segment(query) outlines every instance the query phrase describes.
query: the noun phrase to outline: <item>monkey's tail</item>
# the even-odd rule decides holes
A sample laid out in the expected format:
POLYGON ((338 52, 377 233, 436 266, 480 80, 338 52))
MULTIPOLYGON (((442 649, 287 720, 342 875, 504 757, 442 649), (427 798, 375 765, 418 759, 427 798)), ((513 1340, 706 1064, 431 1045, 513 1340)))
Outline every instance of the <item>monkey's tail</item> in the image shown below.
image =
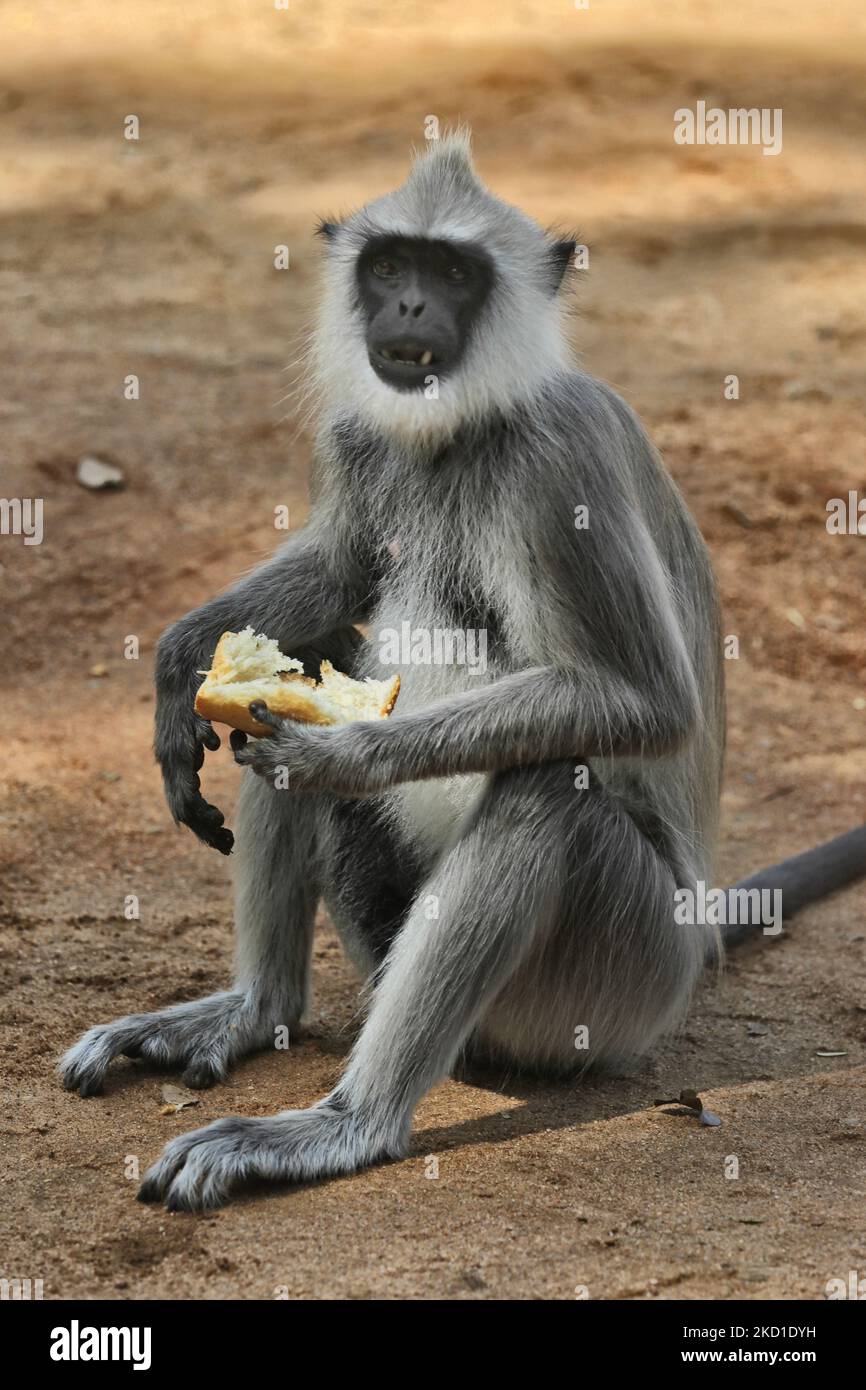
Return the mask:
MULTIPOLYGON (((783 919, 787 921, 803 908, 866 876, 866 824, 813 848, 760 871, 735 885, 738 890, 781 890, 783 919)), ((724 944, 727 950, 754 936, 761 928, 761 922, 732 922, 721 928, 724 944)))

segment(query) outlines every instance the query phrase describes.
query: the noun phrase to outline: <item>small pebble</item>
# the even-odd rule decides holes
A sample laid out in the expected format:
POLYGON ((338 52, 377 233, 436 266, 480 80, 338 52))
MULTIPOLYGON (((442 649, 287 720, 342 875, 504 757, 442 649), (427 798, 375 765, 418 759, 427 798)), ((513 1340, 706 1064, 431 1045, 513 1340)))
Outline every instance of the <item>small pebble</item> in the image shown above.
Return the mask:
POLYGON ((76 478, 81 485, 91 490, 117 489, 123 487, 125 480, 122 471, 115 466, 93 456, 84 456, 79 462, 77 467, 76 478))

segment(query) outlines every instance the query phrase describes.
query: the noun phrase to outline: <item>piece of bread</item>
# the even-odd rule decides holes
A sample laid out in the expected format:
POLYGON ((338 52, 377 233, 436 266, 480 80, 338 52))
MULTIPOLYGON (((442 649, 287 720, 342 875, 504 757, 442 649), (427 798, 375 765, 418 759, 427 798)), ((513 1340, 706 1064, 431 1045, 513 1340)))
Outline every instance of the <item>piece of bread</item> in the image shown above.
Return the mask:
POLYGON ((369 679, 360 682, 334 670, 329 662, 321 661, 321 682, 304 675, 302 663, 281 653, 276 642, 248 627, 239 632, 226 632, 220 638, 212 659, 212 665, 196 695, 195 710, 206 719, 219 721, 258 738, 274 731, 251 717, 248 706, 253 700, 265 701, 270 711, 282 717, 324 726, 386 717, 392 710, 400 688, 399 675, 384 681, 369 679))

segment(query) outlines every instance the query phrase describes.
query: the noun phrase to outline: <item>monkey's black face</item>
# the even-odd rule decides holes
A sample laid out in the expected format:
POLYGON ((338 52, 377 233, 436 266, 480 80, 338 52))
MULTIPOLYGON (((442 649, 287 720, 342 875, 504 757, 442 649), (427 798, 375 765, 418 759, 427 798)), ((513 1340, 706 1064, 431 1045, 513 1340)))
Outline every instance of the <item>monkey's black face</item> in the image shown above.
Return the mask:
POLYGON ((366 322, 366 342, 370 363, 381 380, 398 390, 407 391, 423 388, 429 376, 443 377, 453 372, 463 357, 475 323, 490 294, 494 277, 493 263, 483 249, 472 244, 388 236, 370 239, 359 258, 357 270, 358 291, 366 322))

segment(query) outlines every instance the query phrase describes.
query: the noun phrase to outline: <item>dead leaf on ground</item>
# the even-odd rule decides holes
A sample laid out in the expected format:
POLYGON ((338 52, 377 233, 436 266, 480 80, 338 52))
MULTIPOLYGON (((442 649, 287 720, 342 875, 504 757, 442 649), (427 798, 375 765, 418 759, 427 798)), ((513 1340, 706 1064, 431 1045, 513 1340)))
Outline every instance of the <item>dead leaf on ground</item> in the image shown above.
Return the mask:
POLYGON ((165 1084, 162 1088, 162 1098, 165 1103, 161 1108, 160 1113, 164 1115, 175 1114, 186 1108, 197 1106, 200 1102, 200 1098, 190 1091, 172 1084, 165 1084))
POLYGON ((683 1089, 677 1099, 658 1099, 654 1100, 654 1106, 675 1107, 666 1111, 667 1114, 683 1116, 696 1116, 701 1124, 710 1127, 716 1127, 722 1124, 720 1117, 705 1108, 701 1099, 693 1089, 683 1089))

